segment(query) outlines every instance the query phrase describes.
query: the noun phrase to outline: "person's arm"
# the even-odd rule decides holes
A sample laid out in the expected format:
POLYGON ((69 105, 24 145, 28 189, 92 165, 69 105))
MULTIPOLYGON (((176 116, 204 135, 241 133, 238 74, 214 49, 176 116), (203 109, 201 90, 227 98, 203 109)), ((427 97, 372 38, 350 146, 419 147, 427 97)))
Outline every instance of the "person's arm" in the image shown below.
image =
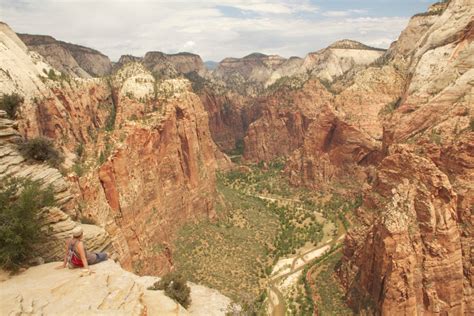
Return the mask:
POLYGON ((68 252, 69 248, 69 244, 70 240, 66 241, 66 245, 65 254, 63 262, 64 263, 60 266, 56 267, 58 269, 65 268, 67 263, 68 252))
POLYGON ((82 241, 80 241, 77 245, 77 249, 79 253, 81 260, 85 269, 89 269, 89 268, 85 252, 82 241))

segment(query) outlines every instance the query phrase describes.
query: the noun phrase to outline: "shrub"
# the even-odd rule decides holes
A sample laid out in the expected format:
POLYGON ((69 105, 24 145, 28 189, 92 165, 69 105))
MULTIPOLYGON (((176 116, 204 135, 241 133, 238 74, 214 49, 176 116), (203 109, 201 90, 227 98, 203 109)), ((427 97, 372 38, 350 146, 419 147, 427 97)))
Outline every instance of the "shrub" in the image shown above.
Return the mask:
POLYGON ((402 101, 401 97, 400 97, 395 100, 392 101, 387 104, 380 110, 379 114, 381 115, 385 115, 393 113, 394 111, 400 107, 402 101))
POLYGON ((76 162, 72 167, 73 172, 75 172, 78 177, 80 177, 84 175, 86 170, 83 164, 79 162, 76 162))
POLYGON ((52 69, 50 69, 48 73, 48 78, 51 80, 56 81, 58 78, 55 71, 52 69))
POLYGON ((442 144, 442 140, 440 131, 433 129, 432 128, 430 135, 429 133, 429 137, 430 141, 434 143, 439 146, 440 145, 442 144))
POLYGON ((25 141, 21 143, 19 147, 20 151, 25 158, 43 162, 48 162, 51 166, 56 167, 60 166, 64 159, 58 150, 54 146, 53 142, 46 138, 42 137, 38 137, 30 140, 25 141))
POLYGON ((77 157, 79 158, 83 158, 85 151, 84 145, 81 141, 76 148, 75 151, 77 157))
POLYGON ((97 225, 97 223, 93 218, 82 215, 83 216, 80 216, 79 220, 82 224, 97 225))
POLYGON ((43 207, 54 205, 54 197, 52 188, 42 189, 39 182, 22 179, 10 178, 1 180, 0 187, 0 266, 10 270, 17 270, 20 265, 27 259, 31 253, 34 243, 40 240, 41 234, 40 225, 37 219, 38 213, 43 207))
POLYGON ((20 95, 16 93, 11 93, 13 94, 3 94, 1 98, 0 99, 0 109, 5 111, 7 114, 9 118, 14 119, 16 115, 17 111, 19 107, 23 102, 24 100, 20 95))
POLYGON ((188 73, 187 73, 184 75, 186 79, 187 79, 191 82, 192 88, 193 91, 197 93, 201 92, 205 87, 206 85, 206 80, 202 77, 195 71, 193 71, 188 73))
POLYGON ((156 282, 153 286, 148 289, 153 290, 164 290, 166 295, 171 298, 175 300, 179 303, 185 308, 189 307, 191 302, 190 293, 190 289, 186 282, 185 278, 181 274, 174 272, 170 272, 163 277, 160 281, 156 282))

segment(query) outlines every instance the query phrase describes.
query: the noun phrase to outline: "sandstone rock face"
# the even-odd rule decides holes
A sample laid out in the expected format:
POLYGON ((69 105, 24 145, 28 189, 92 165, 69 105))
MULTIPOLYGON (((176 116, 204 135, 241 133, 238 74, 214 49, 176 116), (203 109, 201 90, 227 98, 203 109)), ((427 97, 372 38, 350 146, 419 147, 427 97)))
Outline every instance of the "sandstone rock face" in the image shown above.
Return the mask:
POLYGON ((0 110, 0 142, 1 144, 8 143, 15 143, 21 140, 21 136, 19 132, 18 131, 18 124, 12 120, 8 119, 6 111, 0 110))
POLYGON ((53 168, 46 164, 37 164, 29 162, 21 155, 16 144, 21 138, 15 122, 6 118, 5 111, 0 111, 0 178, 10 177, 19 178, 28 178, 34 181, 40 181, 45 188, 51 186, 55 195, 56 203, 61 206, 66 206, 68 202, 73 198, 69 190, 69 186, 57 169, 53 168))
POLYGON ((333 107, 335 98, 318 80, 310 80, 300 89, 293 90, 281 89, 272 96, 268 98, 262 108, 261 117, 251 124, 244 139, 245 143, 244 158, 251 161, 269 161, 278 157, 289 157, 286 169, 293 184, 313 187, 320 186, 344 174, 353 175, 354 166, 371 164, 379 159, 381 147, 372 137, 345 117, 343 112, 333 107))
MULTIPOLYGON (((35 245, 34 254, 46 261, 62 260, 64 256, 65 241, 72 236, 72 231, 77 225, 66 212, 71 215, 75 215, 73 210, 74 206, 74 198, 70 190, 70 187, 58 170, 45 164, 40 164, 29 162, 19 153, 16 143, 22 139, 14 122, 5 118, 5 112, 0 111, 0 152, 0 179, 4 179, 7 177, 30 179, 34 181, 39 181, 44 188, 52 187, 54 194, 57 207, 40 210, 39 220, 45 241, 35 245)), ((111 245, 111 239, 104 229, 93 225, 82 225, 84 232, 84 240, 87 246, 90 251, 104 251, 113 252, 111 245)))
POLYGON ((370 297, 376 312, 388 315, 392 314, 469 315, 474 311, 472 252, 473 234, 472 216, 474 169, 472 118, 474 92, 471 84, 473 79, 473 26, 472 19, 474 8, 468 1, 453 0, 439 16, 413 17, 408 29, 403 32, 401 40, 391 47, 391 63, 399 65, 405 60, 406 84, 392 113, 382 115, 386 121, 384 125, 383 146, 385 157, 377 169, 377 174, 371 189, 367 189, 364 205, 359 211, 361 226, 350 233, 346 241, 345 254, 341 271, 343 279, 351 290, 351 303, 356 307, 363 297, 370 297), (418 23, 421 18, 425 18, 425 26, 418 23), (411 51, 408 43, 416 43, 411 51), (424 34, 415 34, 424 29, 424 34))
POLYGON ((18 37, 6 24, 0 22, 0 42, 2 49, 0 52, 0 92, 7 93, 17 92, 24 96, 27 100, 35 96, 44 94, 46 89, 43 83, 40 79, 43 69, 48 70, 52 68, 44 62, 38 54, 34 54, 28 53, 27 48, 23 42, 18 37))
POLYGON ((358 42, 347 40, 343 40, 334 43, 322 50, 307 55, 303 61, 302 68, 299 72, 303 72, 304 69, 312 72, 312 74, 325 81, 332 82, 336 77, 341 76, 355 66, 364 66, 373 62, 384 54, 385 50, 381 49, 372 48, 358 42))
POLYGON ((93 49, 78 45, 58 41, 50 36, 22 34, 18 34, 21 40, 27 45, 29 49, 38 53, 44 57, 48 63, 56 69, 67 74, 84 78, 103 76, 109 74, 112 68, 112 65, 108 57, 93 49))
POLYGON ((77 78, 57 81, 48 79, 43 69, 48 71, 52 69, 37 53, 29 53, 16 43, 22 42, 5 24, 0 31, 0 37, 5 49, 0 52, 1 70, 0 90, 5 93, 18 93, 25 99, 17 114, 17 122, 20 133, 27 138, 35 137, 40 135, 55 139, 59 146, 64 146, 68 150, 72 151, 77 142, 85 142, 96 129, 104 125, 108 115, 104 105, 112 103, 111 89, 105 80, 85 80, 77 78))
MULTIPOLYGON (((158 82, 141 63, 129 62, 108 79, 90 79, 50 80, 45 77, 38 79, 42 72, 21 47, 15 43, 22 43, 14 37, 14 33, 5 31, 2 35, 9 48, 0 55, 6 61, 13 78, 19 77, 17 81, 9 78, 3 84, 13 86, 12 91, 27 96, 17 116, 18 131, 27 138, 41 135, 53 139, 56 145, 64 151, 66 157, 65 168, 69 168, 68 180, 74 201, 65 211, 68 215, 89 217, 99 223, 111 237, 107 244, 99 247, 113 249, 123 266, 141 272, 159 273, 167 270, 172 264, 171 251, 163 251, 177 229, 189 220, 214 216, 213 199, 215 187, 215 172, 218 156, 221 166, 229 162, 220 154, 212 141, 208 125, 208 117, 199 98, 191 92, 189 81, 182 79, 162 80, 158 82), (30 95, 25 93, 28 82, 39 80, 38 87, 29 89, 30 95), (84 155, 78 158, 77 151, 80 146, 84 155), (24 74, 16 70, 27 69, 24 74)), ((189 55, 170 56, 179 71, 185 72, 195 68, 186 66, 189 55)), ((57 229, 60 236, 68 235, 69 219, 62 219, 57 229)), ((4 156, 10 161, 21 163, 22 158, 13 155, 9 148, 4 156)), ((11 131, 12 122, 1 128, 6 137, 15 137, 11 131)), ((22 173, 29 173, 29 168, 22 167, 22 173)), ((64 182, 64 178, 58 174, 58 179, 64 182)))
POLYGON ((365 175, 361 169, 365 166, 376 163, 380 159, 381 153, 381 146, 369 135, 364 133, 354 126, 340 118, 333 109, 327 107, 321 109, 321 111, 309 126, 304 138, 302 146, 293 152, 290 157, 286 167, 292 184, 310 187, 320 187, 330 183, 334 180, 341 179, 353 178, 352 181, 356 180, 361 181, 365 180, 365 175))
POLYGON ((39 220, 41 221, 43 235, 46 241, 35 246, 35 253, 47 262, 62 260, 64 259, 66 241, 72 237, 72 230, 79 225, 83 228, 84 234, 83 240, 87 251, 99 252, 106 251, 109 256, 113 256, 114 250, 111 243, 111 239, 107 232, 102 228, 95 225, 81 224, 75 222, 65 213, 56 207, 41 211, 39 220))
MULTIPOLYGON (((357 266, 357 283, 372 299, 377 309, 383 314, 440 314, 445 313, 462 314, 466 311, 463 299, 463 265, 460 232, 457 225, 457 196, 448 179, 430 160, 402 151, 384 159, 377 171, 377 180, 372 193, 368 196, 370 206, 375 215, 375 222, 367 227, 359 248, 346 247, 346 255, 352 256, 352 263, 357 266)), ((357 304, 358 297, 353 297, 353 304, 357 304)))
POLYGON ((281 89, 267 99, 262 107, 261 117, 250 125, 247 134, 244 139, 245 145, 244 157, 248 160, 259 162, 260 160, 268 161, 281 156, 286 156, 302 145, 309 126, 320 109, 322 107, 330 101, 332 97, 318 81, 310 81, 301 89, 297 90, 281 89))
POLYGON ((260 108, 258 104, 258 100, 235 93, 231 92, 223 95, 217 94, 210 90, 206 89, 200 94, 201 100, 209 117, 209 126, 212 138, 218 147, 225 152, 229 152, 235 149, 237 145, 242 146, 244 137, 250 124, 256 120, 260 115, 260 108))
POLYGON ((164 116, 149 117, 154 123, 127 126, 127 136, 123 144, 117 148, 107 162, 101 166, 97 174, 101 189, 97 191, 99 182, 94 181, 81 189, 86 203, 94 207, 98 206, 99 218, 107 217, 114 220, 117 225, 124 233, 138 271, 151 273, 168 265, 169 258, 161 251, 163 242, 170 241, 176 229, 187 221, 201 217, 213 217, 213 194, 215 187, 215 148, 210 137, 207 121, 207 117, 197 96, 187 93, 166 105, 164 116), (104 196, 107 204, 103 206, 104 196))
POLYGON ((0 283, 0 297, 2 304, 0 311, 4 314, 16 314, 20 315, 33 314, 64 315, 64 314, 77 315, 91 314, 112 315, 224 315, 231 300, 217 292, 195 284, 190 284, 192 305, 187 310, 160 291, 147 290, 148 286, 159 279, 148 277, 139 277, 123 270, 114 262, 109 260, 90 267, 94 273, 86 276, 80 269, 67 269, 55 270, 54 267, 60 264, 57 262, 33 267, 20 274, 0 283))

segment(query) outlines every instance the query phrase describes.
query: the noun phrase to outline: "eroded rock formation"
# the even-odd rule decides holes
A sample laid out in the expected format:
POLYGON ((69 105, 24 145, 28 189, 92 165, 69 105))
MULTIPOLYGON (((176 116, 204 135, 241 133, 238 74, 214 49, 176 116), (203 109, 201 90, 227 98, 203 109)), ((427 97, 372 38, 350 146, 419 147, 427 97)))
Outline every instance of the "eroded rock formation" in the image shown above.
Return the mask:
POLYGON ((424 17, 419 15, 411 21, 409 28, 402 33, 402 40, 393 46, 395 62, 402 56, 396 54, 408 54, 407 83, 396 107, 392 108, 393 114, 387 114, 383 142, 385 157, 378 168, 374 183, 366 192, 364 205, 357 216, 361 219, 361 225, 350 233, 346 241, 344 262, 341 272, 351 291, 351 301, 356 307, 363 297, 369 297, 376 312, 384 314, 469 314, 473 313, 472 244, 472 213, 474 170, 474 158, 472 148, 473 132, 472 128, 473 92, 471 81, 473 77, 473 36, 472 27, 473 6, 466 1, 451 1, 441 16, 427 16, 428 25, 423 26, 424 35, 415 34, 415 30, 420 29, 419 19, 424 17), (416 42, 414 51, 401 47, 412 41, 416 42))
MULTIPOLYGON (((4 111, 0 111, 0 179, 3 180, 8 178, 29 179, 39 182, 43 188, 52 188, 55 199, 55 207, 42 209, 39 213, 39 220, 43 234, 44 241, 34 245, 34 255, 40 257, 47 262, 63 259, 64 255, 64 249, 65 241, 72 236, 72 230, 79 224, 71 219, 70 215, 77 215, 73 212, 75 201, 69 185, 58 170, 49 166, 46 163, 40 164, 28 161, 19 153, 17 143, 22 139, 17 129, 17 125, 12 120, 7 119, 4 111)), ((93 225, 82 225, 85 233, 85 241, 90 251, 115 251, 111 247, 111 238, 103 228, 93 225)))
MULTIPOLYGON (((42 73, 42 65, 36 64, 27 50, 16 43, 21 43, 13 32, 8 33, 6 25, 2 38, 9 48, 0 55, 7 62, 3 69, 13 75, 0 83, 6 92, 17 92, 26 97, 18 112, 15 125, 22 135, 28 138, 40 135, 51 138, 66 155, 64 167, 68 169, 68 180, 74 200, 72 209, 67 210, 68 215, 88 217, 104 227, 111 237, 112 248, 124 267, 142 272, 156 273, 166 271, 170 266, 169 254, 162 251, 166 242, 170 242, 176 230, 187 221, 214 216, 215 170, 219 162, 227 163, 226 158, 219 153, 211 138, 208 125, 208 117, 198 96, 192 93, 189 81, 182 79, 158 80, 139 62, 128 63, 107 79, 62 78, 54 80, 42 73)), ((5 126, 4 134, 11 130, 10 123, 5 126)), ((66 181, 59 174, 60 181, 66 181)), ((41 56, 34 55, 41 61, 41 56)))

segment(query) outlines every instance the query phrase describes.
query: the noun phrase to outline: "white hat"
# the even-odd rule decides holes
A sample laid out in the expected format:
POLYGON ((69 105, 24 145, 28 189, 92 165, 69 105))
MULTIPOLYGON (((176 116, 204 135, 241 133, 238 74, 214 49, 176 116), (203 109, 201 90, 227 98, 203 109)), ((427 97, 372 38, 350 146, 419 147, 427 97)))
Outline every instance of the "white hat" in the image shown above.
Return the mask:
POLYGON ((74 237, 79 237, 83 234, 83 230, 81 226, 76 226, 72 231, 73 238, 74 237))

